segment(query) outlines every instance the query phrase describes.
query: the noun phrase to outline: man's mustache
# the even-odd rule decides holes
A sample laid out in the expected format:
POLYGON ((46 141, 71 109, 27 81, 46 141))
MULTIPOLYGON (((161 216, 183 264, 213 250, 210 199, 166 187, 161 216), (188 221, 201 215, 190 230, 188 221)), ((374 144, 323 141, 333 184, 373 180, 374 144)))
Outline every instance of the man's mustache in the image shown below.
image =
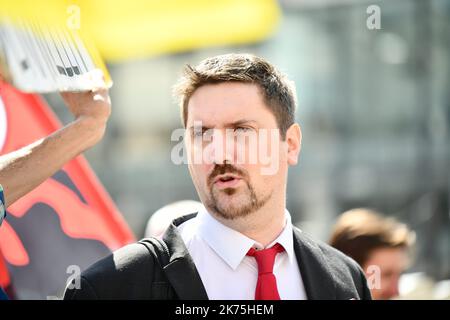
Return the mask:
POLYGON ((224 163, 226 164, 216 164, 213 170, 209 176, 207 182, 210 187, 214 182, 214 179, 219 175, 225 174, 227 173, 239 175, 241 177, 245 180, 247 180, 247 176, 248 176, 246 172, 230 164, 224 163))

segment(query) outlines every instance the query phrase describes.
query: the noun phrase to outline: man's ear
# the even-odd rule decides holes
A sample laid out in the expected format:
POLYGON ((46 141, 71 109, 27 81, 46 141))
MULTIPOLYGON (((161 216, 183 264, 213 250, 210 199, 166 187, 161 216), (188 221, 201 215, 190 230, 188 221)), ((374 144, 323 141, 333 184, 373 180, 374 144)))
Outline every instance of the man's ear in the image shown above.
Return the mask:
POLYGON ((301 143, 302 135, 300 125, 297 123, 293 123, 289 128, 286 133, 286 141, 288 150, 287 151, 287 156, 288 164, 291 165, 295 165, 298 163, 298 159, 301 148, 301 143))

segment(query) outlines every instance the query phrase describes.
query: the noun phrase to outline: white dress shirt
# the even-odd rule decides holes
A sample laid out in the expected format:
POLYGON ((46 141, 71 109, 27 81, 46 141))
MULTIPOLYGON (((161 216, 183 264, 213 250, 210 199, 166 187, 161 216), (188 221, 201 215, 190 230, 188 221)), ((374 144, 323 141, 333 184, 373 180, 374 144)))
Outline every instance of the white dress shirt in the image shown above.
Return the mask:
MULTIPOLYGON (((196 217, 181 224, 178 228, 198 271, 207 293, 209 299, 238 300, 254 300, 258 274, 258 268, 255 258, 245 255, 251 247, 258 249, 265 249, 262 245, 242 234, 224 225, 207 212, 203 206, 196 217)), ((282 232, 267 248, 279 243, 284 247, 285 251, 277 254, 274 265, 274 274, 277 280, 277 286, 281 300, 293 299, 298 300, 306 300, 306 294, 293 246, 293 233, 290 213, 285 209, 286 223, 282 232)))

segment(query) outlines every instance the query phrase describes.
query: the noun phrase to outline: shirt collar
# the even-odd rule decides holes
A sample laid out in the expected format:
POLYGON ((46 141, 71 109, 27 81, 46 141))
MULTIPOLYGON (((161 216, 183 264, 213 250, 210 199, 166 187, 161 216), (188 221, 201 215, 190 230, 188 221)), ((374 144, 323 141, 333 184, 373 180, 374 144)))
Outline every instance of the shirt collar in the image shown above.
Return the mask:
MULTIPOLYGON (((235 230, 231 229, 215 219, 204 207, 199 210, 197 217, 198 223, 197 233, 234 271, 242 261, 251 247, 263 250, 263 246, 259 243, 235 230)), ((293 248, 293 231, 290 213, 285 209, 286 225, 280 234, 268 247, 270 247, 277 243, 281 244, 288 255, 290 263, 295 262, 295 256, 293 248)))

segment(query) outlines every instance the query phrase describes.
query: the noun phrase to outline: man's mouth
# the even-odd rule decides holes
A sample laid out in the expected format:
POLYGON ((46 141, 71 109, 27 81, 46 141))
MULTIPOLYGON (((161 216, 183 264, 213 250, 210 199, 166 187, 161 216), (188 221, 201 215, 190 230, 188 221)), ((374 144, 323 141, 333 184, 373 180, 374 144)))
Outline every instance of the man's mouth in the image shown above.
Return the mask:
POLYGON ((216 187, 220 189, 231 188, 237 187, 237 186, 240 182, 243 179, 237 175, 233 174, 222 174, 224 175, 219 175, 215 178, 213 183, 216 187))

